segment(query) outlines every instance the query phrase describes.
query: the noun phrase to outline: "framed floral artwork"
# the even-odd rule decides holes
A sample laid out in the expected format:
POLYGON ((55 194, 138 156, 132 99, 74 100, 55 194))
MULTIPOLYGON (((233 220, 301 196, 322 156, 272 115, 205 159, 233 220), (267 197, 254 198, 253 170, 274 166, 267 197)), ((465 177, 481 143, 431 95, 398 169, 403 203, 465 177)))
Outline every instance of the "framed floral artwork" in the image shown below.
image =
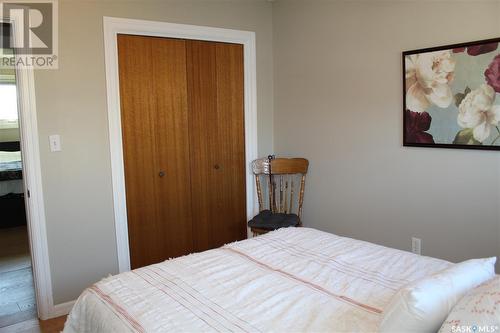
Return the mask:
POLYGON ((404 107, 403 142, 404 146, 480 149, 500 150, 500 38, 403 52, 403 74, 404 107))

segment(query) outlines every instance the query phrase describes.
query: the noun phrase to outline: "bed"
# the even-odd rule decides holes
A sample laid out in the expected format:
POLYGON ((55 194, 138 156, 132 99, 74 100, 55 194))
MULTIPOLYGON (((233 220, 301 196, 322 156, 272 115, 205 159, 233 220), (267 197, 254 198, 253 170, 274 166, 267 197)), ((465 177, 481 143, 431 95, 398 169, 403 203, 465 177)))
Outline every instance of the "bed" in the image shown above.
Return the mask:
MULTIPOLYGON (((1 142, 0 145, 0 182, 9 181, 22 180, 22 170, 21 151, 5 151, 1 150, 1 142)), ((0 192, 0 195, 5 193, 0 192)))
POLYGON ((0 142, 0 209, 3 213, 3 217, 0 224, 0 228, 18 226, 26 224, 26 216, 24 202, 22 168, 22 160, 20 148, 20 142, 0 142))
POLYGON ((370 332, 376 331, 383 311, 399 288, 411 282, 452 266, 449 262, 339 236, 307 228, 287 228, 204 252, 181 257, 106 278, 84 291, 77 301, 68 318, 64 332, 209 332, 213 331, 260 332, 295 332, 300 331, 329 332, 333 331, 370 332))

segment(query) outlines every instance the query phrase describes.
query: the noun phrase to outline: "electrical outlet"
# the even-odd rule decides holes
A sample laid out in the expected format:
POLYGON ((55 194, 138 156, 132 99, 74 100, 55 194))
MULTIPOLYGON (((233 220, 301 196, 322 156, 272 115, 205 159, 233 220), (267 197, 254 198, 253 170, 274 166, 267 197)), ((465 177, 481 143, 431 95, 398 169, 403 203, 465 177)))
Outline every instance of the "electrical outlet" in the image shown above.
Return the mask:
POLYGON ((421 240, 420 238, 412 237, 412 252, 416 254, 421 255, 421 240))

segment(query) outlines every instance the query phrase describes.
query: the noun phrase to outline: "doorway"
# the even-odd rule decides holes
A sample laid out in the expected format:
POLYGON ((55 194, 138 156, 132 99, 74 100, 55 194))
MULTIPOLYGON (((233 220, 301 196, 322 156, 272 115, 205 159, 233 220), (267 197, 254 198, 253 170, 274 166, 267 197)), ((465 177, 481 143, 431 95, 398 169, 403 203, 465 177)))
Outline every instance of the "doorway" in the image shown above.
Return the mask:
MULTIPOLYGON (((37 317, 36 300, 29 241, 25 200, 25 190, 23 174, 22 146, 21 141, 18 100, 19 96, 18 82, 15 69, 0 65, 0 328, 37 317)), ((5 55, 14 54, 12 49, 2 48, 1 52, 5 55)), ((2 32, 9 31, 10 27, 7 23, 2 23, 2 32)))

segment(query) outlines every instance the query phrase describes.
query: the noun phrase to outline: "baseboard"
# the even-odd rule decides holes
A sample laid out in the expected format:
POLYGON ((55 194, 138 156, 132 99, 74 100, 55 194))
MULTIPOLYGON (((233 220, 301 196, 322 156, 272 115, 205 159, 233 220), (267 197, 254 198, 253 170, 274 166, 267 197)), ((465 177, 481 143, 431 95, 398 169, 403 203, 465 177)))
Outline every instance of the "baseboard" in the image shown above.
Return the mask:
POLYGON ((76 301, 77 300, 73 300, 71 301, 55 305, 52 310, 50 316, 52 318, 54 318, 69 314, 76 301))

